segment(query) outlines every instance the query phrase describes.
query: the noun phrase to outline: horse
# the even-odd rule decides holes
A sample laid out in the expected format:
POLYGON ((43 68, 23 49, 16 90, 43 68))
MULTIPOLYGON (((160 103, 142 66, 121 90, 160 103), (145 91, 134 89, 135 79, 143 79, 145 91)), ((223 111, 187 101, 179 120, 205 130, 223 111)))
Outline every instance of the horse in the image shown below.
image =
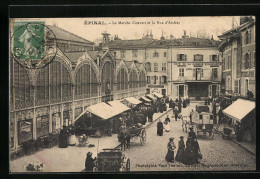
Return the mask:
POLYGON ((187 133, 187 130, 190 125, 191 125, 190 118, 189 120, 188 116, 181 116, 182 122, 182 126, 183 132, 185 128, 185 132, 187 133))

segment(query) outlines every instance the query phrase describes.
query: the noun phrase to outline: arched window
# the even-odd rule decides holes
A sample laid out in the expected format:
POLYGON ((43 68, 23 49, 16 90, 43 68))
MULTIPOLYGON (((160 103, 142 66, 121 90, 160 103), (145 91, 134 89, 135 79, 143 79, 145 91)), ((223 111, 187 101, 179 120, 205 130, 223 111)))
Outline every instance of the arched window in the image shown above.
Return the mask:
POLYGON ((110 90, 111 92, 113 89, 113 67, 111 62, 108 61, 103 65, 102 72, 101 80, 102 84, 102 93, 104 94, 105 92, 110 90))
POLYGON ((97 96, 97 87, 98 87, 96 74, 93 68, 89 67, 91 66, 87 64, 85 64, 79 68, 76 74, 76 85, 75 92, 76 98, 78 98, 82 97, 83 94, 84 96, 85 97, 90 97, 97 96))
MULTIPOLYGON (((53 61, 47 66, 41 69, 37 77, 36 99, 36 105, 47 103, 50 98, 51 103, 52 102, 58 102, 62 100, 63 101, 67 101, 72 99, 72 83, 71 78, 68 71, 63 64, 57 61, 53 61)), ((56 57, 56 59, 58 58, 60 57, 56 57)))
POLYGON ((128 83, 127 74, 126 72, 122 67, 117 74, 117 90, 124 90, 128 88, 127 83, 128 83))
POLYGON ((144 71, 141 71, 139 77, 139 82, 140 86, 138 87, 145 87, 146 83, 146 80, 144 71))
POLYGON ((135 70, 132 70, 130 73, 129 83, 129 87, 130 89, 135 88, 139 87, 138 86, 138 82, 137 73, 135 70))
POLYGON ((17 62, 13 59, 11 61, 10 68, 11 68, 10 72, 11 77, 10 78, 10 93, 11 91, 10 98, 12 104, 14 99, 15 101, 15 105, 16 109, 21 108, 28 107, 33 105, 32 100, 30 97, 31 91, 30 92, 30 87, 29 78, 27 73, 24 67, 17 62))

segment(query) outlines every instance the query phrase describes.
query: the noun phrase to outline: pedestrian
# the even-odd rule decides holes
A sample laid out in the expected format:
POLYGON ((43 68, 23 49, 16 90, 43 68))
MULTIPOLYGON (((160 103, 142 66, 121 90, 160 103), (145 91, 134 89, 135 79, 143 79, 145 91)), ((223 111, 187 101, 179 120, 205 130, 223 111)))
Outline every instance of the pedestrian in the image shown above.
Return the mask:
POLYGON ((196 133, 194 132, 193 127, 188 128, 190 129, 190 133, 189 131, 188 136, 192 138, 192 140, 197 139, 196 133))
POLYGON ((187 102, 185 98, 183 101, 183 108, 186 108, 187 104, 187 102))
POLYGON ((95 159, 92 158, 92 152, 88 152, 86 156, 87 156, 85 162, 85 171, 88 172, 93 172, 94 165, 95 159))
POLYGON ((164 128, 166 132, 169 132, 170 130, 170 122, 169 122, 165 120, 164 124, 164 128))
POLYGON ((218 120, 219 124, 221 124, 223 119, 223 114, 221 106, 218 112, 219 122, 218 120))
POLYGON ((174 162, 174 151, 176 148, 176 147, 173 140, 175 139, 172 137, 171 138, 170 136, 169 141, 167 145, 167 147, 168 151, 166 157, 165 156, 166 161, 170 162, 174 162))
POLYGON ((172 104, 172 109, 174 110, 176 105, 175 104, 174 100, 172 104))
POLYGON ((126 137, 126 146, 129 150, 130 148, 130 141, 131 137, 130 132, 127 132, 126 137))
POLYGON ((62 128, 59 135, 59 147, 62 148, 67 148, 68 146, 68 134, 66 128, 66 126, 63 126, 63 130, 62 128))
POLYGON ((170 119, 168 114, 165 120, 165 121, 170 122, 170 119))
POLYGON ((175 114, 175 121, 177 121, 177 120, 179 113, 177 109, 176 108, 174 112, 175 114))
POLYGON ((76 144, 77 139, 75 135, 75 130, 72 128, 71 127, 70 132, 69 138, 68 145, 73 146, 77 145, 76 144))
POLYGON ((183 163, 184 161, 184 153, 185 149, 184 138, 183 136, 180 136, 180 140, 178 144, 178 150, 175 158, 176 160, 177 161, 183 163))
POLYGON ((195 158, 195 157, 192 146, 192 138, 190 137, 189 136, 186 142, 186 147, 184 151, 184 159, 183 163, 187 165, 190 165, 196 163, 195 158))
POLYGON ((178 112, 181 113, 182 108, 181 110, 182 106, 182 105, 181 101, 179 101, 178 106, 178 112))
POLYGON ((157 135, 162 136, 163 134, 163 122, 162 124, 161 119, 159 119, 159 122, 157 124, 157 135))
POLYGON ((192 112, 191 110, 189 117, 190 117, 190 124, 192 124, 192 116, 194 112, 192 108, 192 112))
POLYGON ((202 156, 200 150, 199 144, 197 140, 198 139, 194 139, 193 143, 192 141, 192 146, 194 154, 194 158, 196 159, 194 159, 196 163, 200 163, 199 160, 200 159, 202 159, 202 156))

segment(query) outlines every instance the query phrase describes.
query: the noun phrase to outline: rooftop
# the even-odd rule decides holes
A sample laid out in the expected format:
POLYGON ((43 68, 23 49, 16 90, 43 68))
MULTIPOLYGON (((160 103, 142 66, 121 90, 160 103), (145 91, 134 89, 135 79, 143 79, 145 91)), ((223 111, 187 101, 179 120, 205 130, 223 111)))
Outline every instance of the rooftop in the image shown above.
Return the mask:
POLYGON ((154 41, 153 39, 138 39, 134 40, 118 40, 110 41, 103 46, 109 46, 110 49, 131 49, 144 48, 146 47, 154 41))
MULTIPOLYGON (((94 45, 94 43, 87 40, 74 34, 63 29, 58 27, 54 26, 47 25, 47 26, 55 35, 56 39, 63 40, 71 41, 76 42, 86 43, 89 44, 94 45)), ((54 38, 53 33, 52 35, 51 33, 50 38, 54 38)))

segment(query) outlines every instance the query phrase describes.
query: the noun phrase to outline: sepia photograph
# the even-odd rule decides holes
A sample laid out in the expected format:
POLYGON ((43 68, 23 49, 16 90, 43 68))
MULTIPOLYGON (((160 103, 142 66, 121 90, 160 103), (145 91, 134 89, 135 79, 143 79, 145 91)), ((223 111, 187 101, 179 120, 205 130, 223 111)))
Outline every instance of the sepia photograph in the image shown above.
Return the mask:
POLYGON ((128 172, 220 171, 256 171, 256 87, 255 16, 185 16, 181 17, 124 17, 40 18, 9 18, 9 173, 32 173, 69 172, 86 173, 113 172, 120 173, 128 172))

